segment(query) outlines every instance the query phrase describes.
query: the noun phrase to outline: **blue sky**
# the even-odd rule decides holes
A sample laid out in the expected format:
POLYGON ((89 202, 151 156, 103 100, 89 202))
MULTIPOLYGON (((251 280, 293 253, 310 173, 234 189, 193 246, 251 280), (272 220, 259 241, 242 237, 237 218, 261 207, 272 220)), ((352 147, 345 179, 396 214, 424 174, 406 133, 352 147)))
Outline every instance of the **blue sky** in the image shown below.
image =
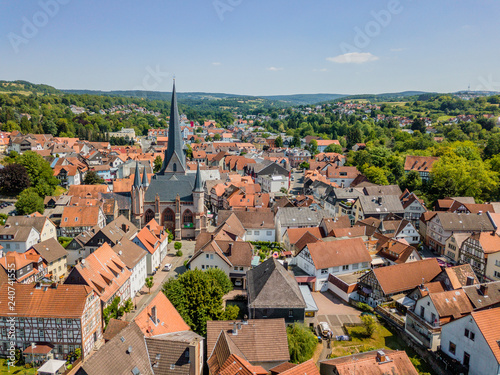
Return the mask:
POLYGON ((466 89, 470 83, 472 89, 500 90, 500 49, 497 42, 500 31, 500 2, 496 0, 391 0, 387 1, 361 0, 134 0, 5 0, 0 3, 0 79, 7 80, 21 79, 65 89, 72 88, 106 90, 145 89, 170 91, 172 76, 176 76, 178 90, 260 95, 308 93, 331 93, 352 94, 392 92, 410 90, 449 92, 466 89))

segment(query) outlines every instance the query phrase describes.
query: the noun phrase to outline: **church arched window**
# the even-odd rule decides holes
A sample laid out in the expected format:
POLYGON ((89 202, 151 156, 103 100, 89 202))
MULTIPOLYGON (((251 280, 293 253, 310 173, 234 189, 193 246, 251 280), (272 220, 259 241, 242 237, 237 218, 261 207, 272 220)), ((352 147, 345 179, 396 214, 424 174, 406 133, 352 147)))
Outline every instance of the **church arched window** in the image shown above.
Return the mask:
POLYGON ((177 170, 177 165, 175 162, 173 165, 173 171, 176 172, 177 170))
POLYGON ((175 217, 174 212, 169 208, 168 208, 164 211, 163 215, 163 219, 164 223, 166 221, 171 222, 169 221, 174 221, 175 217))
POLYGON ((183 223, 192 223, 193 221, 193 215, 191 211, 190 210, 186 210, 183 215, 183 223))
POLYGON ((145 222, 146 224, 150 222, 150 221, 154 219, 155 215, 153 211, 150 209, 148 209, 145 214, 145 222))

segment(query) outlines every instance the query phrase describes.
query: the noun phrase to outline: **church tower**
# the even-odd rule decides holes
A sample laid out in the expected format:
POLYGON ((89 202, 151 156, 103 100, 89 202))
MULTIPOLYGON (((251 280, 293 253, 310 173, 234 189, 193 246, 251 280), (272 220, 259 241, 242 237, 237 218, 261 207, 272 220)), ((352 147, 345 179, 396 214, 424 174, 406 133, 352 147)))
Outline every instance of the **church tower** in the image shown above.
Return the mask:
POLYGON ((180 128, 180 124, 175 85, 175 81, 174 80, 172 95, 168 134, 168 141, 163 163, 162 167, 158 175, 172 174, 170 173, 181 174, 186 174, 186 156, 184 152, 184 144, 180 128))
POLYGON ((201 175, 200 166, 198 162, 195 181, 193 191, 192 190, 193 198, 194 217, 195 225, 195 237, 197 237, 200 232, 205 231, 206 223, 205 225, 204 204, 204 196, 203 181, 201 175))
POLYGON ((146 167, 144 170, 143 180, 141 181, 140 173, 139 168, 139 163, 136 161, 136 165, 131 197, 132 202, 132 216, 131 220, 135 225, 142 226, 141 217, 142 219, 144 208, 144 198, 146 186, 144 186, 144 182, 149 185, 146 172, 146 167))

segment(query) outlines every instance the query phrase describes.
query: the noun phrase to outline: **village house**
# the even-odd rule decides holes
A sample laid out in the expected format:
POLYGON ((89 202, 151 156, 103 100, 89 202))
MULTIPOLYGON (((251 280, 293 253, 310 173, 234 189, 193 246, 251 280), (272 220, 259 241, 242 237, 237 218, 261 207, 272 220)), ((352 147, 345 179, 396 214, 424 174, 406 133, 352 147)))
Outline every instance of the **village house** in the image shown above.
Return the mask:
POLYGON ((247 271, 248 309, 249 315, 251 319, 268 319, 283 318, 287 324, 298 322, 304 322, 305 316, 305 311, 307 306, 303 295, 295 278, 276 258, 272 257, 256 267, 247 271))
POLYGON ((312 208, 290 207, 279 208, 275 216, 276 236, 276 242, 282 242, 285 231, 290 228, 305 228, 318 227, 324 217, 328 217, 328 214, 324 210, 312 208))
POLYGON ((446 247, 446 240, 450 237, 452 233, 470 233, 482 231, 493 231, 494 227, 488 215, 474 214, 463 214, 447 212, 434 212, 433 214, 429 213, 430 219, 427 219, 424 242, 429 248, 439 254, 444 254, 446 247))
POLYGON ((61 282, 67 275, 68 270, 67 265, 68 251, 66 251, 56 239, 51 238, 34 245, 33 245, 32 249, 38 253, 43 258, 47 264, 47 272, 46 276, 55 282, 61 282))
POLYGON ((500 373, 500 348, 498 344, 500 340, 500 307, 495 309, 473 312, 468 316, 463 317, 447 324, 442 327, 441 338, 441 351, 451 358, 458 361, 470 375, 495 375, 500 373))
POLYGON ((405 160, 404 169, 405 173, 409 173, 411 171, 415 171, 419 174, 422 181, 428 181, 430 178, 430 174, 432 170, 432 167, 435 162, 439 160, 439 157, 423 156, 412 156, 408 155, 405 160))
POLYGON ((85 285, 93 288, 97 295, 101 299, 103 309, 111 303, 115 297, 120 297, 122 303, 131 297, 130 292, 130 279, 131 273, 118 255, 111 248, 107 243, 105 243, 73 268, 64 283, 65 285, 70 284, 85 285))
POLYGON ((0 245, 4 251, 15 251, 19 253, 23 253, 34 245, 40 241, 40 232, 33 227, 29 226, 18 226, 8 224, 10 225, 0 226, 0 245))
POLYGON ((268 370, 282 363, 290 360, 286 330, 285 319, 252 319, 241 321, 207 321, 207 352, 209 368, 212 370, 211 363, 224 359, 221 356, 228 352, 231 354, 237 354, 244 357, 252 366, 257 366, 264 367, 258 373, 263 375, 268 370))
POLYGON ((59 231, 61 237, 74 237, 85 231, 86 231, 96 226, 102 228, 105 226, 106 220, 103 210, 100 206, 65 206, 63 209, 59 231))
POLYGON ((470 264, 481 282, 489 281, 500 280, 500 238, 494 230, 490 232, 478 232, 474 233, 464 240, 460 248, 459 257, 460 263, 465 263, 470 264))
MULTIPOLYGON (((16 288, 15 346, 23 350, 33 344, 52 345, 55 359, 65 359, 68 354, 74 352, 76 348, 81 349, 82 357, 86 358, 94 348, 95 344, 102 339, 102 328, 101 309, 99 299, 95 292, 90 287, 82 285, 60 285, 42 286, 38 284, 18 284, 16 288)), ((0 303, 0 355, 7 357, 11 339, 7 336, 10 331, 10 321, 11 311, 7 303, 0 303)), ((0 300, 8 301, 8 285, 4 284, 0 289, 0 300)))
POLYGON ((221 210, 218 212, 217 221, 218 225, 224 222, 229 216, 234 215, 239 221, 241 225, 246 231, 245 238, 246 241, 267 241, 272 242, 276 240, 276 232, 274 222, 274 213, 269 209, 261 209, 257 210, 248 211, 236 210, 233 211, 229 210, 221 210))
POLYGON ((142 228, 132 240, 136 244, 147 251, 147 271, 148 275, 153 275, 159 268, 167 253, 168 235, 164 230, 162 226, 161 228, 153 218, 148 224, 142 228))
POLYGON ((458 319, 471 313, 473 308, 466 294, 463 290, 453 290, 434 293, 430 293, 416 301, 416 304, 407 310, 405 327, 405 331, 414 341, 435 352, 441 343, 441 332, 442 326, 454 320, 458 319))
POLYGON ((356 221, 365 220, 363 219, 373 217, 382 220, 390 214, 394 214, 403 217, 404 215, 404 210, 399 199, 399 195, 365 195, 363 196, 359 196, 354 202, 352 206, 352 214, 356 221))
POLYGON ((339 239, 332 241, 325 242, 321 241, 307 244, 295 257, 297 266, 309 275, 315 277, 314 290, 321 291, 326 291, 328 287, 327 281, 330 274, 337 275, 349 273, 369 269, 372 259, 367 249, 365 244, 361 238, 351 238, 349 239, 339 239))
POLYGON ((29 250, 22 254, 14 251, 8 252, 2 257, 0 259, 0 264, 6 272, 10 272, 11 274, 10 278, 18 283, 29 284, 42 280, 45 276, 47 272, 47 265, 43 258, 33 250, 29 250))
POLYGON ((371 306, 375 306, 381 303, 391 300, 393 296, 406 294, 418 285, 432 281, 441 271, 438 261, 434 258, 424 259, 424 260, 376 268, 361 276, 359 280, 359 288, 358 293, 360 302, 368 303, 371 306))

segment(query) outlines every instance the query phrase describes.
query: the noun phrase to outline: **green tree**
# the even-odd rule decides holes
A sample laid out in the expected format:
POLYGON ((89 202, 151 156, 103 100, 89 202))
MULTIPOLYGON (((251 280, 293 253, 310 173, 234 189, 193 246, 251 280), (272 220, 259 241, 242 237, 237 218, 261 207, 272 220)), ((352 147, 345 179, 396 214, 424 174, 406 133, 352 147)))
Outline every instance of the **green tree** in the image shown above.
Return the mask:
POLYGON ((299 166, 299 168, 304 169, 308 169, 310 168, 310 164, 307 162, 306 161, 302 162, 299 166))
POLYGON ((224 291, 218 280, 214 278, 213 274, 196 269, 187 271, 182 274, 176 279, 169 279, 163 286, 162 290, 178 311, 188 325, 197 333, 201 335, 206 335, 206 322, 209 320, 223 320, 235 316, 236 308, 230 308, 227 313, 223 308, 223 301, 224 291))
POLYGON ((119 319, 126 313, 132 311, 133 307, 133 303, 130 298, 125 301, 121 305, 121 298, 117 296, 113 300, 107 307, 103 309, 103 317, 106 327, 112 317, 114 319, 119 319))
POLYGON ((192 159, 193 157, 193 151, 192 147, 188 144, 187 143, 185 144, 186 148, 186 156, 188 159, 192 159))
POLYGON ((283 140, 281 136, 282 135, 278 135, 278 136, 275 140, 275 146, 279 148, 283 147, 283 140))
POLYGON ((154 160, 154 173, 156 173, 160 171, 162 166, 163 161, 161 157, 161 156, 158 155, 154 160))
POLYGON ((365 167, 363 168, 363 172, 370 182, 381 185, 388 185, 389 183, 387 177, 386 171, 382 168, 374 166, 368 166, 370 167, 365 167))
POLYGON ((287 327, 287 336, 291 363, 301 363, 311 359, 313 355, 318 343, 318 339, 311 331, 308 327, 303 324, 295 323, 287 327))
POLYGON ((453 155, 445 155, 433 164, 430 189, 433 196, 437 198, 445 196, 470 196, 475 198, 479 201, 484 201, 491 200, 492 194, 496 192, 499 178, 497 172, 491 170, 488 163, 486 163, 481 160, 467 160, 466 158, 453 155))
POLYGON ((370 314, 365 315, 361 316, 361 320, 365 329, 365 333, 366 337, 372 337, 372 336, 376 329, 377 325, 377 324, 376 320, 374 316, 370 314))
POLYGON ((31 186, 34 187, 40 196, 44 197, 52 194, 55 188, 59 184, 59 180, 53 175, 53 171, 48 162, 43 157, 32 151, 27 151, 16 158, 16 162, 17 162, 25 167, 29 177, 31 186))
POLYGON ((309 142, 308 149, 309 151, 313 156, 319 153, 318 148, 318 144, 316 140, 314 139, 313 139, 309 142))
POLYGON ((422 181, 420 175, 417 171, 411 170, 402 177, 400 185, 402 190, 407 189, 411 192, 418 190, 419 190, 422 185, 422 181))
POLYGON ((362 133, 358 126, 353 126, 349 128, 349 129, 346 136, 347 146, 347 148, 351 149, 356 143, 361 143, 362 141, 362 133))
POLYGON ((341 146, 337 144, 333 143, 326 147, 324 152, 327 153, 337 153, 342 154, 343 151, 341 146))
POLYGON ((206 271, 212 278, 221 288, 224 295, 228 293, 234 289, 233 285, 231 281, 223 270, 218 268, 211 268, 206 271))
POLYGON ((426 132, 426 125, 424 120, 420 118, 415 118, 417 119, 414 119, 411 125, 411 129, 414 131, 418 131, 423 134, 426 132))
POLYGON ((149 276, 151 277, 146 277, 145 282, 145 284, 148 289, 148 294, 150 293, 150 289, 154 286, 154 283, 153 276, 149 276))
POLYGON ((25 167, 22 164, 7 164, 4 168, 0 169, 0 186, 2 194, 11 195, 16 195, 30 186, 30 180, 25 167))
POLYGON ((43 213, 44 209, 44 200, 40 196, 35 188, 31 187, 31 188, 26 189, 19 195, 19 199, 15 204, 16 209, 19 215, 27 215, 31 214, 35 212, 43 213))
POLYGON ((182 247, 182 243, 178 241, 177 240, 174 244, 174 249, 176 250, 180 250, 182 247))
POLYGON ((105 182, 95 171, 91 170, 87 172, 84 178, 83 183, 85 185, 95 185, 104 184, 105 182))
POLYGON ((215 141, 220 141, 222 137, 221 136, 219 133, 216 133, 213 138, 215 141))

